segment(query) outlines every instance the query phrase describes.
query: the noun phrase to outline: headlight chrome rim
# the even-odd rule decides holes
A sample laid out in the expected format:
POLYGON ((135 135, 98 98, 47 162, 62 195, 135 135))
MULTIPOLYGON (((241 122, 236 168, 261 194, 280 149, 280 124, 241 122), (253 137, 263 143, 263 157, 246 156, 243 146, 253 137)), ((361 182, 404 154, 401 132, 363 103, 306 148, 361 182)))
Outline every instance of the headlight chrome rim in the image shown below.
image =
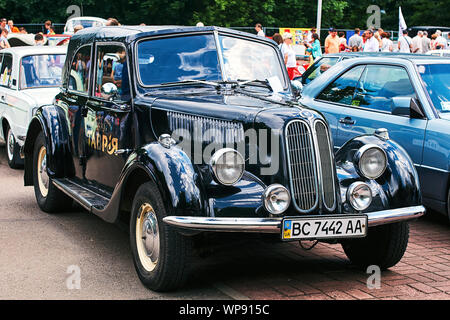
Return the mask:
POLYGON ((291 202, 291 196, 289 190, 284 186, 280 184, 272 184, 265 189, 262 196, 265 209, 271 214, 274 215, 280 215, 284 213, 289 207, 291 202), (277 210, 275 208, 271 202, 273 196, 277 196, 277 193, 280 194, 280 192, 284 192, 287 197, 285 206, 281 209, 277 210))
POLYGON ((384 173, 387 167, 387 156, 385 151, 380 147, 374 144, 367 144, 369 145, 365 145, 358 150, 355 154, 354 161, 356 163, 359 174, 365 178, 374 180, 382 176, 384 173), (382 155, 384 159, 384 167, 375 175, 371 175, 364 171, 361 161, 366 152, 370 151, 371 149, 375 149, 379 151, 382 155))
POLYGON ((350 204, 352 208, 358 211, 362 211, 368 208, 371 204, 373 199, 373 195, 372 190, 368 184, 364 182, 358 181, 359 182, 355 182, 350 185, 347 191, 347 199, 350 204), (356 202, 356 200, 354 196, 356 191, 362 187, 367 187, 370 197, 369 196, 369 201, 363 206, 358 206, 356 202))
POLYGON ((210 164, 212 171, 214 180, 218 183, 223 185, 230 186, 234 185, 240 181, 244 173, 245 169, 245 161, 241 154, 237 150, 230 148, 224 148, 219 150, 214 153, 210 160, 210 164), (242 168, 240 173, 237 178, 232 181, 225 181, 220 178, 220 165, 224 165, 224 163, 219 163, 222 158, 225 154, 230 152, 234 153, 238 160, 236 163, 242 164, 242 168))

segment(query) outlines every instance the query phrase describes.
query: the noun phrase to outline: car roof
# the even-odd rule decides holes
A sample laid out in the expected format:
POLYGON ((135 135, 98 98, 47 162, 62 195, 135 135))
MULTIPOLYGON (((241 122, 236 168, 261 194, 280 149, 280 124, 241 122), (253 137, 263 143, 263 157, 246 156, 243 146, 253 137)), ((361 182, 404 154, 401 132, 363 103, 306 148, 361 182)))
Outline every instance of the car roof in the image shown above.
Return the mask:
POLYGON ((266 41, 275 44, 275 42, 268 38, 262 37, 249 33, 221 27, 211 26, 202 27, 190 26, 164 25, 154 26, 123 26, 107 26, 93 27, 80 30, 70 40, 82 44, 90 43, 93 41, 123 41, 128 42, 143 37, 158 35, 172 34, 193 33, 220 31, 252 38, 259 41, 266 41))
POLYGON ((1 53, 11 53, 15 55, 20 57, 23 56, 41 54, 66 54, 67 51, 67 47, 63 46, 17 46, 19 47, 14 47, 1 50, 1 53))
POLYGON ((67 22, 74 20, 88 20, 99 21, 106 22, 107 20, 103 18, 90 16, 81 16, 79 17, 74 17, 67 20, 67 22))
POLYGON ((428 55, 424 54, 407 53, 391 52, 347 52, 345 53, 340 53, 323 55, 322 58, 327 57, 342 57, 361 58, 365 58, 373 60, 374 58, 381 59, 404 59, 408 60, 412 62, 418 62, 423 63, 426 59, 434 62, 438 60, 442 60, 445 62, 449 62, 449 58, 428 55))

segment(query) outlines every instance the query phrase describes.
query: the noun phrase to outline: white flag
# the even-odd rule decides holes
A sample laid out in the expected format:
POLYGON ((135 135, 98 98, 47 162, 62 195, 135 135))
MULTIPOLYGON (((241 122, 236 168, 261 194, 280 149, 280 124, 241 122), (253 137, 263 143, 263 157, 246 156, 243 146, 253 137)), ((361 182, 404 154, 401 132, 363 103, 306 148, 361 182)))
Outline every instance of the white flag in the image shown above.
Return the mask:
POLYGON ((402 14, 401 7, 399 7, 399 36, 400 38, 403 34, 402 32, 407 29, 407 27, 406 23, 402 14))

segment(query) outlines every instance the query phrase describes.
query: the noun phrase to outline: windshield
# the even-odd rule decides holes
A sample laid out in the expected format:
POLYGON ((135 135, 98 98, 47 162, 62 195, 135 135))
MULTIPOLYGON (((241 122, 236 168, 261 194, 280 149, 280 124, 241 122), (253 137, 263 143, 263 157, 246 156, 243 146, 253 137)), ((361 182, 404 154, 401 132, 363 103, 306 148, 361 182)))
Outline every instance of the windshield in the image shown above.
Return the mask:
POLYGON ((142 41, 138 44, 138 55, 139 73, 142 84, 147 86, 193 80, 214 81, 235 81, 239 80, 264 81, 277 78, 283 88, 288 88, 283 72, 282 65, 278 59, 278 55, 275 47, 257 42, 221 35, 219 37, 219 45, 224 62, 223 71, 220 64, 214 34, 204 34, 142 41), (225 79, 222 78, 222 70, 224 74, 225 79))
POLYGON ((224 62, 224 69, 227 81, 240 80, 257 80, 264 81, 271 78, 277 78, 284 88, 288 86, 283 76, 283 70, 279 61, 276 49, 263 43, 225 36, 220 35, 219 40, 224 62))
POLYGON ((307 70, 302 78, 302 80, 303 84, 307 84, 312 81, 321 74, 328 70, 329 68, 333 66, 337 63, 339 58, 337 57, 324 57, 319 60, 307 69, 307 70))
POLYGON ((446 112, 450 112, 450 64, 428 64, 426 65, 419 65, 418 69, 424 83, 427 91, 436 110, 441 113, 446 112))
POLYGON ((20 71, 20 89, 36 88, 41 87, 56 87, 61 85, 61 75, 66 56, 63 54, 53 55, 36 55, 23 57, 22 59, 20 71))

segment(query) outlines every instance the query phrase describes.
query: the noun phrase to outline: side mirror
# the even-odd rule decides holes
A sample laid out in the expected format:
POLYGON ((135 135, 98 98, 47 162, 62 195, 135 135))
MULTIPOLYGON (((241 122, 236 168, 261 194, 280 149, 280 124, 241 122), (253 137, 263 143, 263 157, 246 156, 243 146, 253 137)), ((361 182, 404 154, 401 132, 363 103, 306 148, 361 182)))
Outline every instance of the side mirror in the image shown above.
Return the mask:
POLYGON ((392 99, 391 112, 393 115, 408 116, 411 118, 421 119, 426 118, 424 114, 415 98, 407 97, 393 97, 392 99))
POLYGON ((108 83, 103 84, 101 88, 101 92, 104 96, 110 98, 108 99, 113 100, 118 94, 118 90, 117 86, 113 83, 112 82, 108 82, 108 83))
POLYGON ((293 89, 293 92, 296 97, 300 97, 303 89, 303 87, 302 82, 297 79, 293 79, 295 80, 291 80, 291 85, 293 89))

